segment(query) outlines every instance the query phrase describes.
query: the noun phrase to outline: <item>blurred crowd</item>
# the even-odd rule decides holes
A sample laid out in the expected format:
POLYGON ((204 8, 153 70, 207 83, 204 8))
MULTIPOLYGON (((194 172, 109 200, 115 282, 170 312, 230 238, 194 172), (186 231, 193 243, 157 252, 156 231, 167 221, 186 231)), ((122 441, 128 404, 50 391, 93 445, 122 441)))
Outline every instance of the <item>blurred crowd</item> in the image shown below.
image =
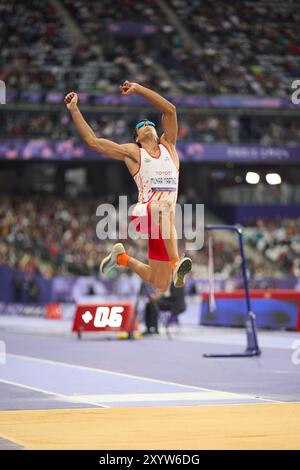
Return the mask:
POLYGON ((87 39, 87 43, 76 48, 72 61, 73 65, 79 64, 89 67, 90 71, 86 71, 86 77, 81 81, 83 90, 88 91, 91 87, 99 92, 108 93, 115 93, 120 83, 126 77, 143 84, 161 91, 171 90, 171 82, 162 62, 161 45, 167 41, 166 25, 156 0, 146 0, 139 2, 132 0, 117 0, 113 2, 109 0, 100 1, 88 0, 62 0, 64 4, 80 29, 87 39), (127 21, 131 23, 125 28, 126 32, 118 35, 118 25, 127 21), (144 31, 144 24, 151 26, 144 31))
POLYGON ((54 7, 50 2, 46 1, 31 0, 30 2, 23 2, 19 0, 11 0, 7 2, 0 2, 0 79, 5 81, 7 90, 19 89, 36 91, 41 90, 50 90, 64 87, 64 76, 66 75, 71 54, 71 42, 67 28, 54 7))
MULTIPOLYGON (((96 215, 96 209, 102 201, 98 199, 84 199, 80 198, 68 200, 52 196, 46 196, 14 197, 2 196, 0 202, 0 263, 31 273, 40 273, 47 277, 57 274, 92 275, 98 275, 99 262, 105 255, 115 241, 111 240, 100 241, 96 234, 96 227, 99 219, 96 215)), ((134 249, 135 254, 144 260, 146 254, 143 239, 133 243, 128 242, 129 251, 134 249)))
POLYGON ((35 0, 26 3, 19 0, 0 3, 0 79, 5 81, 8 89, 40 91, 78 89, 85 91, 104 93, 116 93, 117 86, 124 77, 165 92, 195 94, 237 94, 263 96, 289 97, 291 93, 291 82, 300 75, 299 21, 300 15, 296 0, 282 1, 258 0, 254 2, 242 2, 226 3, 226 8, 221 0, 198 1, 171 0, 168 5, 173 15, 164 11, 157 0, 147 0, 140 2, 133 0, 59 0, 73 24, 73 28, 52 2, 35 0), (187 38, 184 31, 188 32, 192 41, 187 38))
MULTIPOLYGON (((99 239, 96 232, 97 224, 100 220, 96 215, 96 209, 103 200, 88 198, 64 199, 52 196, 9 197, 2 196, 0 202, 0 264, 18 268, 30 274, 39 273, 46 277, 57 275, 98 275, 99 262, 107 254, 118 237, 114 230, 110 230, 111 239, 99 239)), ((269 274, 270 266, 273 262, 272 274, 292 274, 300 277, 300 220, 285 220, 280 224, 259 219, 256 226, 250 226, 245 229, 245 236, 248 244, 263 254, 259 262, 256 256, 249 256, 248 267, 250 277, 269 274), (269 260, 269 264, 263 261, 269 260)), ((214 239, 214 271, 217 278, 226 280, 231 277, 240 276, 241 262, 238 245, 234 246, 219 238, 214 239)), ((208 279, 208 250, 206 241, 204 249, 187 253, 194 260, 193 275, 195 279, 208 279)), ((147 242, 143 240, 133 240, 129 239, 124 241, 128 253, 143 261, 147 261, 147 242)), ((183 242, 179 242, 181 253, 185 246, 183 242)), ((117 214, 116 230, 120 227, 117 214)))
POLYGON ((190 33, 201 49, 201 57, 195 57, 189 61, 190 68, 179 67, 191 82, 191 89, 198 92, 211 93, 247 94, 283 97, 291 95, 291 82, 298 77, 300 72, 299 43, 300 35, 299 28, 300 12, 297 0, 290 0, 285 2, 265 0, 234 2, 224 2, 220 0, 192 0, 187 3, 183 0, 170 0, 172 8, 190 33))
MULTIPOLYGON (((263 145, 273 145, 280 144, 297 145, 300 140, 300 121, 290 117, 282 117, 236 116, 238 117, 216 115, 204 116, 196 113, 187 115, 179 113, 178 119, 179 125, 178 141, 183 142, 201 142, 205 144, 218 143, 255 143, 263 145)), ((78 138, 78 134, 75 130, 68 112, 46 112, 35 111, 30 113, 30 119, 28 119, 28 112, 14 112, 0 112, 0 138, 7 139, 21 138, 28 139, 34 138, 38 139, 61 140, 72 138, 78 138)), ((132 141, 133 129, 137 120, 130 116, 119 113, 93 113, 89 112, 84 114, 87 120, 97 135, 106 138, 122 143, 132 141)), ((160 118, 150 113, 148 117, 157 122, 159 133, 160 125, 160 118)))
POLYGON ((273 263, 274 270, 278 270, 284 273, 290 273, 297 277, 300 277, 300 218, 296 219, 266 220, 259 217, 256 222, 255 226, 245 228, 245 238, 250 245, 262 253, 266 258, 273 263))

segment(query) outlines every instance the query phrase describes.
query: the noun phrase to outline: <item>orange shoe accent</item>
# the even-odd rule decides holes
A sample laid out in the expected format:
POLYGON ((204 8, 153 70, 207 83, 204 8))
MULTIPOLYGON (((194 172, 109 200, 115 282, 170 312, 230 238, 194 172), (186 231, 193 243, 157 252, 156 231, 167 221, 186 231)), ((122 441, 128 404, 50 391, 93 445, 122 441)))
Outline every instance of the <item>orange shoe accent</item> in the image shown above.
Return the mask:
POLYGON ((172 271, 174 271, 176 265, 180 258, 172 258, 171 261, 172 267, 172 271))
POLYGON ((126 253, 122 253, 117 256, 117 265, 121 266, 125 266, 125 268, 128 264, 128 261, 129 257, 126 253))

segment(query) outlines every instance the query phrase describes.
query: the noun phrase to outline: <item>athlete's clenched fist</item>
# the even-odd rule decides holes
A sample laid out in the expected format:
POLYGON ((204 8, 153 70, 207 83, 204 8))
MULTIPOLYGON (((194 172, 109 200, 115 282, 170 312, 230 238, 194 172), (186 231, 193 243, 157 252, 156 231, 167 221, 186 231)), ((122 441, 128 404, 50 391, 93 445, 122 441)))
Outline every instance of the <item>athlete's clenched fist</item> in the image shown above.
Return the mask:
POLYGON ((77 93, 73 92, 69 92, 65 97, 64 101, 69 111, 70 110, 74 109, 77 107, 78 97, 77 93))

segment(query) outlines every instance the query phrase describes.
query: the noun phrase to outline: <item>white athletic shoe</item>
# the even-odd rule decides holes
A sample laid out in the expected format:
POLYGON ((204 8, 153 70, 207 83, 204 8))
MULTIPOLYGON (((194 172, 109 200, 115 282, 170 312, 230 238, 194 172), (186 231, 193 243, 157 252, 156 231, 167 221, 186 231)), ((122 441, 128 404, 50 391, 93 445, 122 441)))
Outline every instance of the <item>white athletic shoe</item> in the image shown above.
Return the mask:
POLYGON ((104 276, 108 275, 111 269, 118 266, 117 263, 117 257, 118 255, 126 252, 124 247, 122 243, 118 243, 113 246, 111 251, 109 255, 104 258, 100 264, 99 273, 104 276))
POLYGON ((192 267, 192 261, 189 257, 184 257, 179 260, 175 266, 173 273, 173 281, 175 288, 180 288, 184 286, 185 284, 185 279, 188 273, 191 271, 192 267))

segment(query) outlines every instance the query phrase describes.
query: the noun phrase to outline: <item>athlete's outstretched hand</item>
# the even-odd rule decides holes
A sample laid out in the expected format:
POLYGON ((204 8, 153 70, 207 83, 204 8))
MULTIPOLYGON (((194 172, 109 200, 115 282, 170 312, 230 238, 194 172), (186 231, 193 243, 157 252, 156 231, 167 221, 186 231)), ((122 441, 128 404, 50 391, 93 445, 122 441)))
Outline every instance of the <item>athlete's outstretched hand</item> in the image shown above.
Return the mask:
POLYGON ((73 92, 69 92, 65 97, 64 101, 69 111, 70 110, 76 108, 78 100, 78 96, 77 93, 73 92))
POLYGON ((133 94, 137 92, 138 84, 134 82, 125 81, 120 87, 119 86, 122 95, 129 95, 133 94))

